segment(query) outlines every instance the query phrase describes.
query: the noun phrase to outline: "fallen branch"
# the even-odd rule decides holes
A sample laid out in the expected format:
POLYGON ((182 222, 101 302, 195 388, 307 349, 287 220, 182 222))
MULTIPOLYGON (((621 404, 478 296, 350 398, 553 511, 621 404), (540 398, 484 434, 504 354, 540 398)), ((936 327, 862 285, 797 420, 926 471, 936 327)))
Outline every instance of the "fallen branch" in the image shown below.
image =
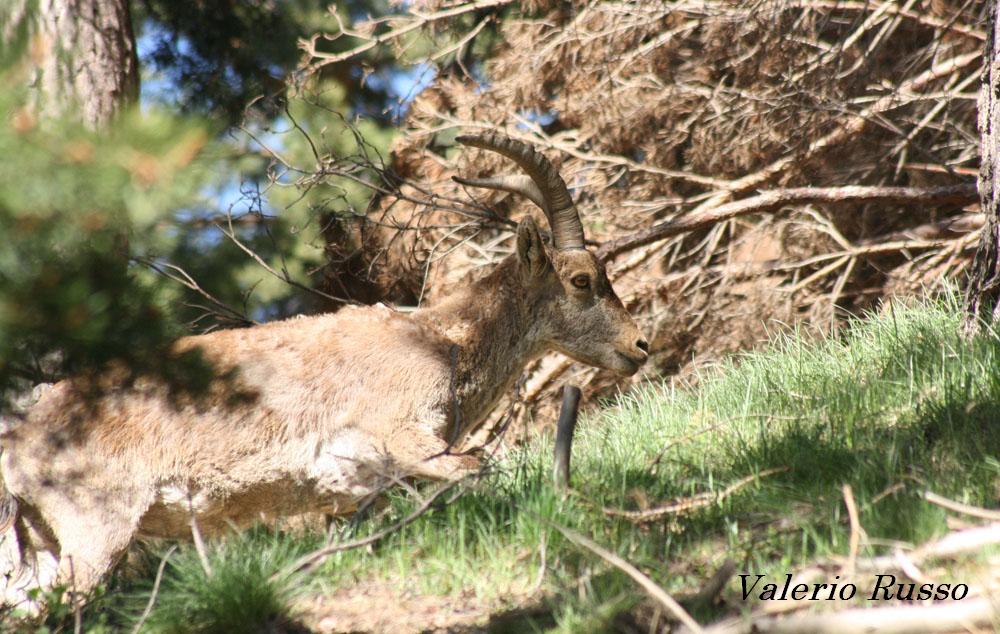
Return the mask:
MULTIPOLYGON (((815 604, 807 600, 780 602, 760 607, 749 615, 727 619, 705 630, 711 634, 742 634, 759 633, 786 634, 807 632, 814 633, 844 633, 895 634, 953 632, 990 624, 998 612, 988 597, 979 596, 974 592, 972 596, 959 601, 943 602, 926 605, 910 604, 883 608, 849 609, 819 613, 811 612, 790 616, 776 614, 802 610, 815 604)), ((856 571, 873 574, 885 574, 890 571, 900 570, 919 583, 928 582, 927 578, 916 567, 915 563, 936 558, 947 558, 1000 544, 1000 522, 987 526, 954 532, 905 553, 898 549, 891 555, 858 559, 854 566, 856 571)), ((795 580, 808 583, 812 577, 826 578, 823 572, 836 564, 836 560, 829 560, 799 572, 795 580)))
POLYGON ((340 552, 367 546, 373 544, 405 527, 420 517, 429 510, 435 501, 451 490, 463 480, 456 480, 440 487, 406 517, 391 526, 366 537, 350 541, 327 545, 303 556, 270 577, 268 581, 273 582, 300 572, 307 572, 317 567, 331 555, 340 552))
POLYGON ((1000 511, 976 507, 951 500, 938 495, 926 490, 923 494, 924 499, 931 503, 952 511, 978 518, 993 521, 1000 521, 1000 511))
POLYGON ((154 606, 165 569, 167 563, 170 557, 177 548, 177 545, 172 545, 162 558, 157 570, 149 599, 140 617, 132 629, 132 634, 139 634, 142 630, 143 626, 150 615, 154 606))
POLYGON ((932 557, 947 557, 989 546, 1000 544, 1000 523, 994 523, 986 526, 953 532, 935 541, 917 548, 912 554, 914 559, 920 560, 932 557))
POLYGON ((647 523, 656 521, 666 516, 685 513, 720 502, 745 486, 761 478, 787 471, 788 467, 779 467, 764 470, 759 473, 745 477, 730 485, 720 492, 707 492, 679 500, 666 505, 640 511, 630 511, 618 509, 603 508, 604 515, 622 517, 636 523, 647 523))
POLYGON ((850 523, 851 531, 849 546, 849 553, 848 560, 844 568, 847 573, 853 572, 856 564, 861 539, 864 534, 864 530, 861 526, 857 507, 851 486, 845 483, 842 488, 842 492, 850 523))
POLYGON ((947 204, 966 205, 979 201, 975 183, 954 186, 931 188, 849 186, 826 188, 799 188, 770 190, 742 200, 726 203, 699 213, 693 213, 679 219, 660 223, 621 238, 604 243, 598 250, 599 257, 607 260, 633 249, 680 234, 706 228, 720 222, 745 215, 772 211, 787 205, 810 203, 881 203, 939 205, 947 204))
POLYGON ((647 576, 621 557, 603 548, 585 536, 558 525, 552 525, 558 530, 570 541, 589 550, 630 577, 664 608, 692 632, 697 634, 704 631, 679 603, 647 576))
POLYGON ((774 616, 730 621, 701 631, 711 634, 798 634, 805 632, 813 634, 928 634, 941 632, 964 631, 971 627, 985 627, 991 624, 997 613, 991 601, 987 598, 980 597, 959 601, 923 606, 914 605, 882 608, 858 608, 826 613, 807 613, 791 616, 774 616))
POLYGON ((685 602, 690 606, 709 606, 715 603, 716 599, 723 590, 728 582, 734 576, 736 569, 736 563, 731 559, 727 558, 712 577, 705 583, 698 593, 685 602))

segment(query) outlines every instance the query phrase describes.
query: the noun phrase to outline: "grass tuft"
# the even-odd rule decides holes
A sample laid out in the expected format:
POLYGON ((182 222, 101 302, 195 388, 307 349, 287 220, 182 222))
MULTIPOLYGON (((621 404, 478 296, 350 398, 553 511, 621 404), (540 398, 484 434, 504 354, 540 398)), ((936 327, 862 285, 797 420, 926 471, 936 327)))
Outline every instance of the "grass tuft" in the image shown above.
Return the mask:
MULTIPOLYGON (((162 634, 219 634, 291 631, 295 628, 294 601, 301 591, 296 585, 297 579, 274 582, 269 577, 302 554, 314 540, 300 541, 261 529, 257 529, 213 544, 207 552, 211 574, 207 574, 194 548, 188 547, 173 555, 168 562, 154 608, 142 630, 162 634)), ((148 594, 135 603, 145 604, 148 594)))

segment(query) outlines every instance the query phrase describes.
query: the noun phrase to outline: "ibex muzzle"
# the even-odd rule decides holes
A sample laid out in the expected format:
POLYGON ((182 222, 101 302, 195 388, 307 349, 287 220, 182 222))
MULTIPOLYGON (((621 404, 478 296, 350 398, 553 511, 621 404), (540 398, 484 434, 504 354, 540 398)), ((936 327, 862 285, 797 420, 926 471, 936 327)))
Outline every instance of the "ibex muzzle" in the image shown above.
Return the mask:
POLYGON ((552 229, 553 245, 545 245, 530 217, 518 225, 516 251, 485 277, 455 291, 440 305, 403 314, 382 306, 346 308, 334 314, 288 320, 244 330, 228 330, 182 339, 173 346, 177 354, 196 348, 220 370, 234 377, 241 394, 256 395, 251 402, 227 399, 223 383, 200 402, 178 403, 165 386, 142 381, 110 390, 96 402, 88 400, 73 378, 57 384, 30 410, 26 422, 3 436, 0 469, 6 488, 1 504, 13 526, 1 536, 0 552, 12 553, 10 562, 0 562, 0 572, 9 572, 4 602, 18 602, 34 584, 70 583, 83 592, 101 579, 137 534, 188 538, 193 522, 206 534, 271 516, 316 511, 343 514, 403 476, 452 479, 477 467, 475 459, 449 452, 456 438, 479 425, 532 359, 556 349, 581 362, 632 375, 647 358, 648 346, 611 287, 602 263, 585 248, 582 224, 564 183, 551 164, 527 145, 503 136, 460 137, 460 142, 500 153, 516 162, 526 174, 461 182, 522 193, 542 208, 552 229), (58 560, 57 578, 34 579, 35 563, 43 559, 58 560))

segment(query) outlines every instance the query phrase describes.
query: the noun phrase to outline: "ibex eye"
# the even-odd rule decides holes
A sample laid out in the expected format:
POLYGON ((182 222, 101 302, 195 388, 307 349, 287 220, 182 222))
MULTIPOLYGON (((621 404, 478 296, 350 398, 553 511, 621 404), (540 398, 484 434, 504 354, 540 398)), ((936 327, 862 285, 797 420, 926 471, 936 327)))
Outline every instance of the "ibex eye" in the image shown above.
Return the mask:
POLYGON ((590 280, 589 276, 581 274, 573 277, 571 281, 574 286, 581 289, 587 289, 590 285, 590 280))

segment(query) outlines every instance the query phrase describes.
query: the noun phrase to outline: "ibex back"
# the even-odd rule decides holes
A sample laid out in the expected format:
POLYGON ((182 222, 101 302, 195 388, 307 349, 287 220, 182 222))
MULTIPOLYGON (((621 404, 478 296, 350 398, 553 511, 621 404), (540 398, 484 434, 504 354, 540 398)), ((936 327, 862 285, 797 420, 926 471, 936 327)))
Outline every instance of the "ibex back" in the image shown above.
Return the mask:
POLYGON ((457 290, 441 304, 405 314, 383 307, 345 308, 337 313, 185 338, 175 344, 176 353, 196 348, 219 370, 234 372, 236 387, 250 395, 248 401, 231 403, 223 393, 187 403, 172 402, 165 387, 151 383, 109 389, 95 402, 86 400, 72 378, 55 385, 28 413, 27 420, 3 438, 0 465, 8 508, 18 506, 3 539, 18 548, 23 570, 10 576, 7 601, 19 599, 28 583, 66 582, 85 592, 109 570, 136 535, 182 538, 191 535, 192 517, 203 534, 271 516, 320 511, 342 515, 398 477, 455 478, 475 468, 475 459, 448 452, 451 441, 481 423, 530 360, 555 349, 581 362, 629 375, 637 371, 647 358, 648 346, 612 288, 602 262, 585 248, 583 228, 563 180, 546 158, 525 144, 501 136, 459 137, 459 142, 500 153, 519 165, 524 175, 458 181, 472 186, 500 189, 525 195, 544 210, 553 234, 552 246, 545 244, 530 217, 517 227, 516 251, 483 278, 457 290), (38 556, 49 557, 57 579, 27 580, 38 556))

